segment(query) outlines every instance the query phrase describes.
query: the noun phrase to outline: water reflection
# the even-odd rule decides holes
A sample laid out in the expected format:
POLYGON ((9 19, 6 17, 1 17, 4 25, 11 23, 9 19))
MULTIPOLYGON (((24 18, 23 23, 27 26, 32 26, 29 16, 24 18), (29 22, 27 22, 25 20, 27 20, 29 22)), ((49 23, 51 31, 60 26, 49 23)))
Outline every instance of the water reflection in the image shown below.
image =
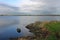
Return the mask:
POLYGON ((12 38, 17 37, 31 35, 29 36, 34 35, 32 33, 28 32, 29 30, 25 28, 25 26, 36 21, 44 21, 57 20, 59 21, 60 20, 60 16, 0 16, 0 25, 1 23, 0 28, 0 38, 1 40, 5 39, 8 40, 8 38, 12 38), (18 28, 22 29, 21 30, 21 32, 19 33, 15 30, 18 28))

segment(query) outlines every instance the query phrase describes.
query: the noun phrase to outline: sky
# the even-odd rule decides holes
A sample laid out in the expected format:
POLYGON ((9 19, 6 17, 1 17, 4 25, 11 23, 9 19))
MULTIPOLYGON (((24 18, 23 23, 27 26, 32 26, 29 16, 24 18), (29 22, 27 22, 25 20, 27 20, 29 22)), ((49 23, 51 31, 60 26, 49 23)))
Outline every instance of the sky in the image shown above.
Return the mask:
POLYGON ((0 0, 1 3, 3 3, 11 5, 16 5, 17 4, 19 0, 0 0))
POLYGON ((0 14, 8 14, 8 13, 15 13, 16 12, 17 14, 22 12, 22 13, 26 13, 26 14, 60 14, 60 0, 0 0, 0 14), (3 5, 3 4, 5 4, 3 5), (14 7, 12 8, 12 7, 14 7), (15 7, 16 7, 16 8, 15 7), (15 8, 15 9, 14 9, 15 8), (16 10, 17 9, 17 10, 16 10), (9 10, 9 11, 8 10, 9 10))

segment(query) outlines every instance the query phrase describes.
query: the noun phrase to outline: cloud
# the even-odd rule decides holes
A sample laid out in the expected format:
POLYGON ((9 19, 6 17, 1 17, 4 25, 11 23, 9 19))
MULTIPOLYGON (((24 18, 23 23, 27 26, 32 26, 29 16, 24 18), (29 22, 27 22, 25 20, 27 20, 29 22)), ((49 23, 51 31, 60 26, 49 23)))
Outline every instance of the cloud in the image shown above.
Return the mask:
POLYGON ((60 8, 60 0, 23 0, 19 3, 20 11, 21 12, 25 12, 23 13, 27 12, 25 13, 36 14, 60 14, 60 10, 59 12, 60 8))
POLYGON ((20 1, 16 4, 17 6, 18 7, 14 7, 4 4, 0 4, 0 14, 15 14, 13 15, 17 14, 15 15, 20 14, 18 15, 25 14, 23 15, 27 14, 31 14, 36 15, 38 14, 38 15, 42 14, 46 15, 47 14, 53 14, 51 15, 56 14, 60 14, 60 0, 18 0, 20 1))
POLYGON ((2 3, 0 5, 0 15, 25 15, 26 13, 21 12, 19 7, 17 7, 9 5, 2 3))
POLYGON ((36 2, 29 0, 23 0, 18 4, 20 4, 19 7, 20 7, 20 11, 25 12, 30 12, 34 10, 41 10, 41 7, 46 4, 42 2, 36 2))
POLYGON ((2 4, 1 2, 0 7, 0 14, 7 14, 15 12, 19 11, 18 10, 18 8, 16 7, 10 6, 6 4, 2 4))

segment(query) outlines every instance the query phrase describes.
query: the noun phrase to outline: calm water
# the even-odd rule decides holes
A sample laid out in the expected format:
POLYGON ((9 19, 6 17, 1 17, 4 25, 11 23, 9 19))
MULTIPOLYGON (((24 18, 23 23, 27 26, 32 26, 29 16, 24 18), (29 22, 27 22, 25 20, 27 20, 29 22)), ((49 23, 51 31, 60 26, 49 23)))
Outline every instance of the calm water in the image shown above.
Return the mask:
POLYGON ((8 40, 8 38, 11 38, 24 36, 32 35, 32 33, 28 32, 29 30, 25 28, 25 26, 36 21, 44 21, 57 20, 59 21, 60 20, 60 16, 0 16, 0 40, 8 40), (16 29, 19 28, 21 29, 21 33, 17 33, 16 29))

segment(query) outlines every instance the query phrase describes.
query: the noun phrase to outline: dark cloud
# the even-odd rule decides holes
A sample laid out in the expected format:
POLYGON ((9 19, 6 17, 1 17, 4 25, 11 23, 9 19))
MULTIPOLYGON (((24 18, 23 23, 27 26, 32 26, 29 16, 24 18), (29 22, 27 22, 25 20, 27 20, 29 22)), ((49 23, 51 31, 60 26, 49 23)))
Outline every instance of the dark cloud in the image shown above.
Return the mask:
POLYGON ((0 4, 0 14, 6 14, 18 11, 18 7, 8 6, 10 5, 4 4, 0 4))
MULTIPOLYGON (((42 7, 42 10, 35 10, 36 13, 43 14, 60 14, 59 12, 60 8, 60 0, 32 0, 30 1, 37 2, 42 2, 46 4, 42 7)), ((39 5, 38 4, 38 6, 39 6, 39 5)))
POLYGON ((25 0, 27 1, 22 0, 24 1, 19 4, 21 4, 19 8, 18 7, 14 7, 4 4, 0 4, 0 13, 3 14, 1 13, 6 14, 4 13, 9 14, 7 13, 12 14, 16 14, 17 16, 17 14, 21 15, 22 12, 22 14, 25 13, 24 15, 27 14, 60 14, 60 0, 25 0))

